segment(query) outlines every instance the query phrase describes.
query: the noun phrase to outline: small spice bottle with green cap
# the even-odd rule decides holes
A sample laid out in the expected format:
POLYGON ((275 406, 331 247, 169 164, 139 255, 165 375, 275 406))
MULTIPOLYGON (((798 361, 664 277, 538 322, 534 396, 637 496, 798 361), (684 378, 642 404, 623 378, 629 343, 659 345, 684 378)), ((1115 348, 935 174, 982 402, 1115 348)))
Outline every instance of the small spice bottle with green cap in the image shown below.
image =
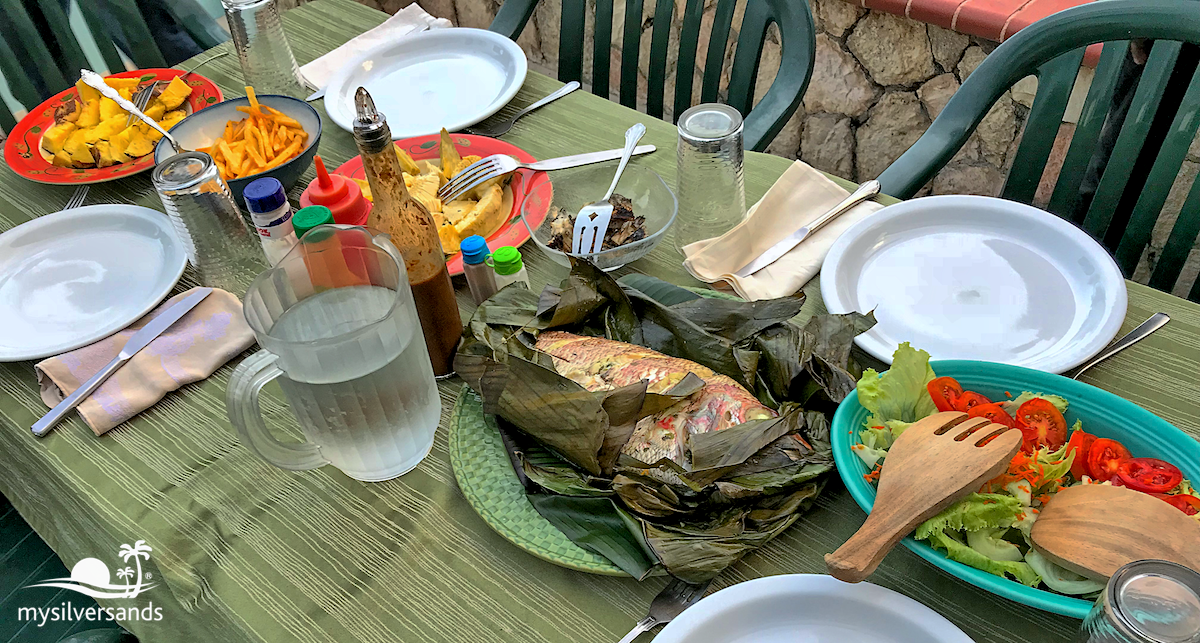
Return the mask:
POLYGON ((531 288, 527 273, 523 264, 521 252, 512 246, 503 246, 494 251, 489 262, 492 266, 495 273, 495 279, 497 290, 502 289, 510 284, 518 282, 524 283, 526 288, 531 288))
POLYGON ((330 209, 324 206, 317 205, 302 208, 294 213, 292 217, 292 226, 298 239, 300 238, 311 229, 317 226, 325 224, 333 224, 334 220, 330 209))

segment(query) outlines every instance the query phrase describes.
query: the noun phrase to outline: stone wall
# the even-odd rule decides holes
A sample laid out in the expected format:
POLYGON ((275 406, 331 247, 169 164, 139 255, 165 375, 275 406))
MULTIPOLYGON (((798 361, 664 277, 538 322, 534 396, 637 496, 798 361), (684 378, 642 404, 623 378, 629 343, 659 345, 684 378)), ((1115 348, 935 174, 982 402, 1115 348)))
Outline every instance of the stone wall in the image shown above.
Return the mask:
MULTIPOLYGON (((817 30, 815 71, 801 107, 773 142, 767 152, 790 158, 799 158, 820 169, 859 182, 874 178, 921 136, 961 84, 997 45, 992 42, 883 12, 867 10, 841 0, 809 0, 817 30)), ((1021 81, 1000 98, 965 146, 920 194, 999 194, 1037 86, 1032 76, 1021 81)), ((518 42, 527 54, 532 68, 553 75, 556 69, 561 2, 542 1, 518 42)), ((1200 173, 1200 138, 1182 168, 1134 279, 1145 282, 1165 242, 1193 179, 1200 173)), ((486 28, 491 22, 502 0, 417 0, 426 11, 460 26, 486 28)), ((1046 205, 1090 80, 1090 69, 1083 68, 1034 204, 1046 205)), ((643 2, 639 64, 639 106, 644 106, 648 59, 655 2, 643 2)), ((773 26, 766 42, 756 90, 760 98, 775 77, 779 64, 779 38, 773 26)), ((623 31, 624 0, 615 0, 610 87, 614 101, 619 84, 621 35, 623 31)), ((679 31, 685 0, 677 0, 668 52, 667 103, 673 95, 679 31)), ((693 84, 696 102, 716 0, 706 0, 693 84)), ((590 0, 584 50, 585 86, 589 85, 592 56, 592 4, 590 0)), ((1200 247, 1194 251, 1179 283, 1190 284, 1200 270, 1200 247)), ((394 12, 414 0, 358 0, 383 11, 394 12)), ((729 36, 722 90, 727 85, 737 28, 729 36)), ((735 26, 741 23, 742 0, 734 17, 735 26)), ((286 6, 307 0, 281 0, 286 6)), ((1182 284, 1175 293, 1186 294, 1182 284)))

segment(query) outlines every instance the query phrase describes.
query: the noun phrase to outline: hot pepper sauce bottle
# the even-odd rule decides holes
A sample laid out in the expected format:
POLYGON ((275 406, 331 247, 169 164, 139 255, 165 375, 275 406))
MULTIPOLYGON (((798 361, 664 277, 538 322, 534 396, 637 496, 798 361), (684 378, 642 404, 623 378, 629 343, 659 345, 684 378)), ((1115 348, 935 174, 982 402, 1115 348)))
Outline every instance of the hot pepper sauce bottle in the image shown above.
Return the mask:
POLYGON ((355 95, 356 113, 353 129, 354 137, 363 161, 364 171, 372 192, 374 202, 366 226, 387 233, 404 258, 415 303, 435 375, 446 376, 453 372, 452 362, 463 330, 457 302, 434 219, 425 206, 410 195, 407 189, 385 117, 379 113, 365 88, 359 87, 355 95))

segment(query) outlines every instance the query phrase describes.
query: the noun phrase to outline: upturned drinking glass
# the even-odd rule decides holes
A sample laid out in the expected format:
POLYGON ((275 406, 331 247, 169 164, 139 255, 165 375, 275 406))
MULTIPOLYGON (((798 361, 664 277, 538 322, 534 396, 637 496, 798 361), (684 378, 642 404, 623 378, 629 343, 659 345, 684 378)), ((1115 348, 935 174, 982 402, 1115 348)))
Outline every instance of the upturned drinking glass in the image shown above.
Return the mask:
POLYGON ((245 83, 253 87, 259 94, 279 94, 302 98, 307 92, 301 79, 297 63, 285 34, 276 0, 221 0, 230 30, 234 47, 239 57, 245 83))
POLYGON ((1086 618, 1076 639, 1076 643, 1200 643, 1200 573, 1178 564, 1161 560, 1141 560, 1127 564, 1113 573, 1101 595, 1086 618))
POLYGON ((743 120, 737 109, 721 104, 700 104, 684 112, 678 120, 677 181, 678 215, 674 230, 675 246, 682 252, 683 247, 696 241, 719 236, 741 220, 745 213, 743 120))

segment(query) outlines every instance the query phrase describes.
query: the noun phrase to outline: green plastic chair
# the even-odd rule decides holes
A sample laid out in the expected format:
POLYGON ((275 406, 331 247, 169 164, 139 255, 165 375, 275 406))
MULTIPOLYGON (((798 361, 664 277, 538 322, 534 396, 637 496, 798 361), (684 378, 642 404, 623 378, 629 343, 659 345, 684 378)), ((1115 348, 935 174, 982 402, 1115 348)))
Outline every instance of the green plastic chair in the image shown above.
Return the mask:
MULTIPOLYGON (((1039 87, 1001 197, 1029 204, 1034 198, 1088 44, 1105 43, 1089 92, 1047 209, 1082 226, 1110 250, 1126 277, 1132 274, 1151 238, 1153 228, 1200 123, 1200 79, 1195 44, 1200 43, 1200 4, 1192 0, 1105 0, 1062 11, 1032 24, 1001 45, 970 75, 923 136, 878 177, 884 192, 903 199, 913 196, 958 152, 995 102, 1017 81, 1034 73, 1039 87), (1090 205, 1083 207, 1079 191, 1112 104, 1117 77, 1130 49, 1130 39, 1155 41, 1125 118, 1090 205)), ((1194 182, 1149 280, 1151 288, 1172 291, 1200 230, 1200 181, 1194 182)), ((1200 301, 1199 279, 1188 293, 1189 300, 1200 301)))
MULTIPOLYGON (((738 35, 726 101, 745 116, 744 137, 746 148, 763 151, 797 110, 813 72, 816 33, 807 2, 793 0, 748 0, 738 35), (778 26, 781 39, 781 64, 775 80, 760 102, 754 106, 755 84, 768 27, 772 22, 778 26)), ((646 113, 657 118, 663 118, 668 45, 675 4, 672 0, 657 0, 652 27, 646 113)), ((563 0, 558 65, 559 81, 582 81, 586 0, 563 0)), ((701 102, 717 102, 728 37, 731 30, 736 0, 717 0, 701 89, 701 102)), ((620 103, 636 110, 639 48, 644 0, 626 0, 620 75, 620 103)), ((609 96, 610 53, 613 24, 613 0, 595 0, 595 26, 591 92, 605 98, 609 96)), ((694 69, 705 0, 687 0, 683 13, 677 69, 694 69)), ((539 0, 505 0, 489 28, 514 40, 521 34, 539 0)), ((692 105, 693 72, 676 74, 674 112, 675 118, 692 105)))

